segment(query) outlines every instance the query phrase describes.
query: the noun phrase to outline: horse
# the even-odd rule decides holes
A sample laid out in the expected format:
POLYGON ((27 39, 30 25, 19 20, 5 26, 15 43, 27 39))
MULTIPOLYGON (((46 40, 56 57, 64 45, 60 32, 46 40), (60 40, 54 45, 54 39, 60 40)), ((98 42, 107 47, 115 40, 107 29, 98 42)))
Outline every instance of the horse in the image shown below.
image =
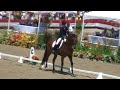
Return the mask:
POLYGON ((46 62, 45 69, 47 67, 47 63, 48 59, 51 54, 54 54, 53 61, 52 60, 53 66, 53 74, 55 71, 55 66, 54 68, 55 61, 57 57, 57 55, 60 55, 61 57, 61 74, 63 71, 63 66, 64 62, 63 61, 66 56, 68 56, 69 59, 71 64, 71 69, 72 73, 70 74, 74 75, 73 70, 73 61, 72 56, 74 49, 74 47, 77 43, 77 35, 75 33, 71 33, 71 31, 68 35, 68 37, 66 37, 66 42, 64 42, 60 49, 58 49, 53 52, 51 51, 53 51, 52 46, 53 42, 57 39, 53 39, 51 35, 49 34, 51 33, 45 32, 46 46, 44 54, 42 61, 40 65, 40 68, 38 69, 42 69, 42 67, 46 62))

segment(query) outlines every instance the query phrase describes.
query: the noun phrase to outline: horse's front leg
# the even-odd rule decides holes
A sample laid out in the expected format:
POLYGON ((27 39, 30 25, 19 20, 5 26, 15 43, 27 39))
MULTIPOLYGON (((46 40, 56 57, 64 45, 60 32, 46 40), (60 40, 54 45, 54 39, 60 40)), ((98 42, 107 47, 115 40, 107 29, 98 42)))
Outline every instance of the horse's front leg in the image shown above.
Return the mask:
POLYGON ((47 63, 48 59, 45 63, 45 68, 49 67, 47 65, 47 63))
POLYGON ((53 74, 55 70, 54 66, 55 62, 55 61, 57 57, 56 53, 55 55, 54 53, 53 64, 53 74))
POLYGON ((72 55, 70 55, 69 57, 68 55, 71 65, 71 71, 70 71, 72 75, 73 76, 74 76, 73 69, 73 64, 72 55))

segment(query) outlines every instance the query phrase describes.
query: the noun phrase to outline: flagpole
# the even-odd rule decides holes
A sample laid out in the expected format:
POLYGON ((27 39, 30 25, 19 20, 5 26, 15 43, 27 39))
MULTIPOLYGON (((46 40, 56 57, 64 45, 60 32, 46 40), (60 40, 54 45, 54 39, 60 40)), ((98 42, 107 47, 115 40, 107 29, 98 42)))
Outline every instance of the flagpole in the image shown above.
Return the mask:
POLYGON ((9 16, 8 21, 8 31, 10 28, 10 15, 11 17, 10 12, 9 10, 9 14, 8 18, 9 16))
POLYGON ((84 14, 83 12, 82 24, 82 30, 81 37, 80 44, 82 44, 83 35, 84 31, 84 14))

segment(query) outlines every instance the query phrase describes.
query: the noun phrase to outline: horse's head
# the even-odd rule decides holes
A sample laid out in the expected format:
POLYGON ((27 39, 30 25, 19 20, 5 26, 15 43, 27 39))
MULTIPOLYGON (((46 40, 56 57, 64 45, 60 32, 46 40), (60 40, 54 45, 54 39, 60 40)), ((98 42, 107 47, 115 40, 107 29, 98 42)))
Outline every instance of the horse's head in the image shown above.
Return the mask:
POLYGON ((46 14, 42 17, 41 18, 41 22, 49 24, 51 22, 51 18, 52 19, 50 14, 46 14))
POLYGON ((67 41, 71 43, 71 45, 76 45, 78 40, 77 38, 77 34, 73 32, 69 32, 67 39, 67 41))

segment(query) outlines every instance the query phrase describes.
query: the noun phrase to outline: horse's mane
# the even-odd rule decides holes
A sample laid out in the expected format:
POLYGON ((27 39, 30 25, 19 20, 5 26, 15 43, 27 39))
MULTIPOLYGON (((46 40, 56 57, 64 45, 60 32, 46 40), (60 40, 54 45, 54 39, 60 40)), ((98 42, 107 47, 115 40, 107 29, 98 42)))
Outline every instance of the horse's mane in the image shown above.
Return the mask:
POLYGON ((74 40, 72 39, 76 37, 77 38, 76 34, 74 32, 70 32, 67 38, 67 39, 66 43, 70 45, 74 45, 74 40))
POLYGON ((44 15, 43 18, 42 16, 40 21, 43 23, 50 23, 52 21, 49 19, 50 15, 48 14, 44 15))

